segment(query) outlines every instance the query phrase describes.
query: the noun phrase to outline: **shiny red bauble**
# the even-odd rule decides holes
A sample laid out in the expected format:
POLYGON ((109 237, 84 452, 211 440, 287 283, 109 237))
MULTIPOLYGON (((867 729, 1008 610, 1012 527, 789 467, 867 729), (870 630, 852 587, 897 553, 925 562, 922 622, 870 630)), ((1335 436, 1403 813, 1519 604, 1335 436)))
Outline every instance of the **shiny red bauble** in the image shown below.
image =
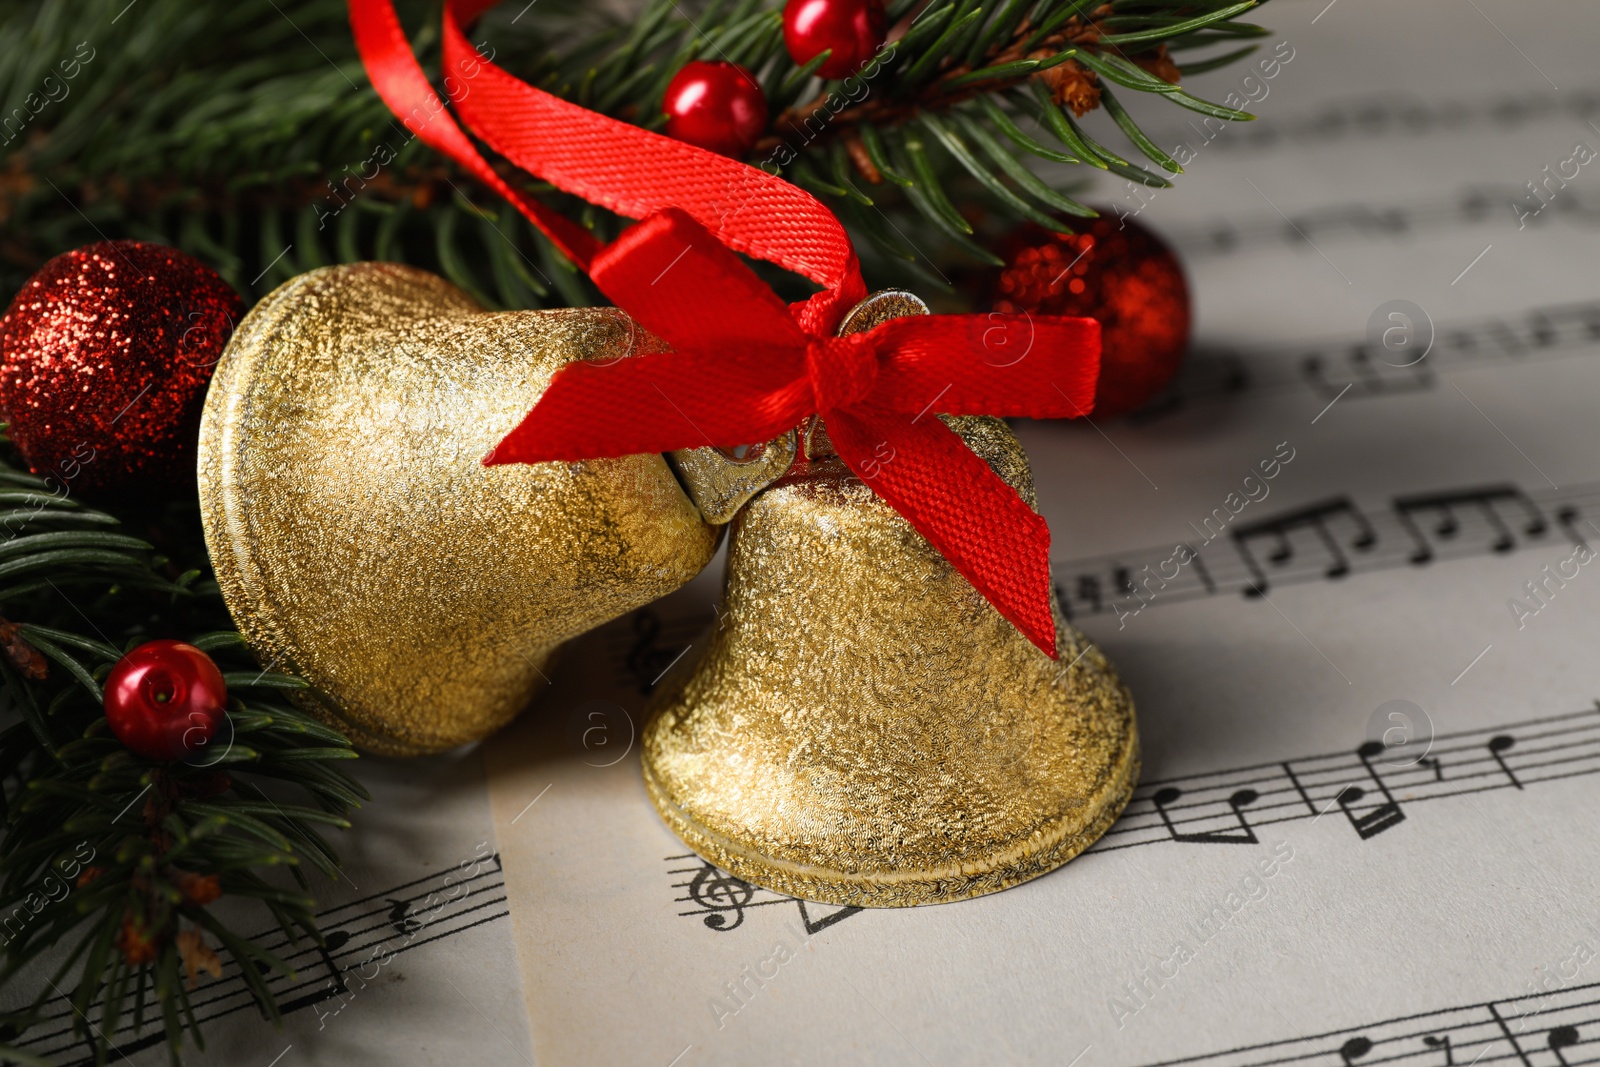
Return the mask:
POLYGON ((746 156, 766 128, 767 108, 764 93, 752 75, 742 67, 726 62, 695 61, 686 64, 670 82, 664 95, 663 108, 668 117, 666 132, 672 137, 708 150, 736 158, 746 156))
POLYGON ((787 0, 783 21, 785 45, 792 60, 801 66, 825 51, 831 50, 830 58, 819 67, 817 73, 824 78, 844 78, 856 72, 884 43, 887 30, 887 16, 882 0, 787 0))
POLYGON ((1132 219, 1109 211, 1096 220, 1071 220, 1078 234, 1057 234, 1030 223, 1021 229, 999 250, 1006 263, 990 294, 993 310, 1095 318, 1102 325, 1102 354, 1093 417, 1112 417, 1133 411, 1156 397, 1178 371, 1188 344, 1191 320, 1189 291, 1180 262, 1165 241, 1132 219))
POLYGON ((206 388, 215 365, 245 308, 239 296, 207 265, 175 249, 136 241, 97 243, 53 258, 24 285, 0 320, 0 413, 9 423, 10 437, 32 470, 58 495, 194 491, 196 442, 206 388))
POLYGON ((104 709, 113 734, 130 750, 155 762, 173 762, 205 748, 225 718, 227 694, 223 676, 209 656, 197 647, 174 640, 156 640, 137 646, 118 661, 108 676, 104 690, 104 709))

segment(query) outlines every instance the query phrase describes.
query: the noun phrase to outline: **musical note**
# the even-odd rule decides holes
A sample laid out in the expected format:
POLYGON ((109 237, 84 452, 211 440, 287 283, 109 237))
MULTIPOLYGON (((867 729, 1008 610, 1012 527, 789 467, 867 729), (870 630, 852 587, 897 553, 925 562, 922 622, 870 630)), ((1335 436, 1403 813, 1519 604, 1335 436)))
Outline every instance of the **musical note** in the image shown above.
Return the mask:
POLYGON ((1423 1040, 1426 1045, 1433 1048, 1443 1048, 1445 1055, 1445 1067, 1454 1067, 1453 1053, 1450 1035, 1437 1036, 1433 1035, 1424 1035, 1423 1040))
POLYGON ((1568 505, 1560 508, 1557 512, 1556 517, 1558 522, 1566 531, 1572 539, 1575 546, 1588 544, 1586 533, 1578 528, 1577 523, 1581 514, 1578 508, 1568 505))
POLYGON ((409 935, 422 928, 422 923, 409 917, 409 902, 385 897, 387 903, 392 905, 387 916, 390 926, 402 935, 409 935))
POLYGON ((1421 391, 1433 385, 1433 372, 1422 361, 1422 356, 1397 365, 1379 357, 1383 366, 1407 372, 1403 375, 1386 374, 1373 364, 1372 350, 1365 344, 1352 347, 1348 358, 1361 383, 1369 394, 1421 391))
POLYGON ((1510 735, 1501 734, 1493 737, 1488 741, 1487 746, 1489 752, 1514 786, 1519 790, 1524 789, 1523 785, 1507 764, 1503 754, 1515 746, 1515 738, 1510 735))
MULTIPOLYGON (((343 929, 324 933, 323 943, 315 946, 316 954, 329 973, 329 979, 326 984, 302 996, 280 1003, 280 1012, 287 1013, 306 1007, 320 1004, 335 997, 341 999, 350 991, 343 972, 331 954, 341 949, 351 940, 352 935, 343 929)), ((341 1002, 341 1007, 330 1012, 318 1012, 319 1017, 325 1020, 327 1016, 336 1014, 344 1007, 341 1002)))
MULTIPOLYGON (((324 1023, 350 1005, 365 977, 356 960, 372 960, 368 944, 357 941, 354 932, 380 929, 393 898, 387 892, 406 892, 416 900, 427 893, 423 886, 446 887, 459 876, 460 867, 448 867, 356 902, 333 906, 316 913, 324 934, 322 944, 283 945, 281 928, 275 925, 251 934, 248 939, 277 953, 296 972, 289 975, 262 960, 249 960, 206 986, 206 1000, 196 1002, 196 1007, 206 1006, 206 1019, 219 1020, 256 1008, 250 980, 243 968, 248 966, 277 997, 279 1015, 309 1009, 324 1023), (327 977, 319 983, 310 972, 326 970, 327 977)), ((486 914, 475 900, 440 916, 432 923, 434 935, 408 943, 383 942, 397 953, 455 937, 486 923, 509 919, 510 912, 503 907, 486 914)), ((71 1029, 30 1033, 22 1045, 53 1062, 70 1055, 64 1062, 87 1062, 69 1051, 71 1029)), ((160 1026, 137 1037, 132 1031, 132 1020, 125 1014, 115 1031, 105 1028, 125 1060, 135 1053, 164 1043, 167 1035, 160 1026)), ((90 1008, 89 1017, 103 1021, 103 996, 90 1008)), ((486 870, 472 878, 504 884, 486 870)))
POLYGON ((1183 546, 1187 551, 1191 565, 1200 579, 1205 592, 1213 595, 1217 590, 1217 585, 1199 552, 1191 543, 1183 546))
POLYGON ((1321 543, 1329 558, 1329 563, 1323 574, 1328 579, 1344 577, 1350 570, 1349 558, 1328 527, 1329 520, 1344 515, 1356 528, 1357 533, 1350 546, 1362 552, 1370 549, 1377 538, 1370 523, 1346 497, 1339 497, 1326 502, 1273 518, 1234 528, 1232 534, 1237 550, 1244 561, 1252 579, 1243 591, 1246 596, 1263 596, 1269 587, 1267 576, 1250 548, 1251 539, 1267 537, 1276 541, 1266 560, 1280 567, 1294 557, 1294 548, 1290 538, 1292 532, 1301 528, 1309 529, 1321 543))
POLYGON ((1565 1049, 1573 1047, 1580 1042, 1577 1026, 1565 1025, 1552 1028, 1548 1033, 1547 1038, 1548 1046, 1563 1067, 1571 1067, 1564 1053, 1565 1049))
POLYGON ((1154 794, 1152 800, 1166 827, 1176 841, 1200 843, 1258 843, 1257 835, 1246 819, 1242 809, 1256 802, 1260 798, 1255 790, 1248 789, 1238 790, 1228 799, 1228 803, 1239 823, 1239 829, 1192 832, 1179 832, 1166 807, 1177 801, 1182 794, 1178 788, 1166 787, 1154 794))
POLYGON ((1099 578, 1089 575, 1081 575, 1078 580, 1077 587, 1077 595, 1080 600, 1090 602, 1094 611, 1100 611, 1102 604, 1099 578))
POLYGON ((1508 552, 1515 546, 1515 536, 1495 506, 1499 502, 1511 502, 1522 508, 1528 516, 1524 531, 1528 537, 1542 536, 1547 528, 1543 515, 1523 491, 1512 486, 1500 485, 1474 489, 1396 498, 1393 502, 1394 510, 1401 524, 1411 536, 1417 548, 1409 559, 1414 564, 1424 564, 1434 559, 1434 549, 1415 521, 1414 512, 1435 511, 1439 518, 1432 531, 1439 540, 1452 540, 1459 532, 1460 524, 1456 509, 1462 507, 1477 507, 1496 536, 1489 546, 1493 552, 1508 552))
POLYGON ((1331 358, 1342 356, 1348 368, 1348 381, 1329 380, 1327 356, 1317 353, 1308 354, 1301 362, 1301 374, 1309 385, 1322 397, 1329 400, 1343 395, 1353 387, 1358 389, 1357 395, 1374 396, 1425 390, 1434 387, 1433 370, 1419 359, 1398 366, 1381 359, 1375 363, 1372 350, 1364 344, 1350 346, 1331 358))
POLYGON ((689 890, 691 900, 708 911, 703 921, 708 928, 722 932, 732 931, 744 922, 744 910, 753 900, 755 893, 754 886, 707 863, 690 883, 689 890))
POLYGON ((1134 595, 1137 591, 1131 577, 1131 570, 1125 566, 1117 566, 1113 572, 1113 582, 1120 593, 1134 595))
MULTIPOLYGON (((797 898, 795 902, 798 906, 802 922, 808 934, 814 934, 864 910, 861 906, 844 906, 833 912, 813 918, 806 901, 797 898)), ((824 905, 812 904, 816 908, 824 905)))
POLYGON ((1430 767, 1435 771, 1435 781, 1445 781, 1442 768, 1442 761, 1434 757, 1424 757, 1418 761, 1421 766, 1430 767))
POLYGON ((1303 213, 1295 219, 1304 238, 1309 240, 1315 230, 1348 229, 1359 234, 1364 232, 1386 237, 1405 230, 1408 226, 1408 218, 1404 209, 1396 207, 1377 209, 1367 205, 1347 204, 1323 208, 1303 213))
POLYGON ((1344 1043, 1339 1050, 1340 1057, 1348 1067, 1353 1067, 1355 1061, 1366 1055, 1371 1051, 1373 1044, 1371 1040, 1362 1036, 1357 1036, 1351 1038, 1344 1043))
POLYGON ((626 658, 626 668, 637 684, 641 694, 650 694, 655 681, 670 662, 673 653, 661 646, 659 639, 662 627, 660 617, 647 609, 634 614, 633 625, 636 639, 626 658))
POLYGON ((1382 754, 1385 746, 1379 741, 1368 741, 1358 748, 1357 755, 1385 802, 1365 814, 1357 815, 1353 809, 1366 795, 1366 791, 1356 786, 1347 787, 1337 795, 1337 802, 1361 839, 1367 840, 1404 821, 1406 815, 1370 762, 1372 758, 1382 754))
POLYGON ((1582 340, 1593 341, 1600 340, 1600 308, 1592 303, 1581 303, 1538 310, 1530 314, 1540 320, 1548 322, 1555 326, 1561 323, 1570 322, 1577 324, 1582 332, 1579 336, 1582 340))

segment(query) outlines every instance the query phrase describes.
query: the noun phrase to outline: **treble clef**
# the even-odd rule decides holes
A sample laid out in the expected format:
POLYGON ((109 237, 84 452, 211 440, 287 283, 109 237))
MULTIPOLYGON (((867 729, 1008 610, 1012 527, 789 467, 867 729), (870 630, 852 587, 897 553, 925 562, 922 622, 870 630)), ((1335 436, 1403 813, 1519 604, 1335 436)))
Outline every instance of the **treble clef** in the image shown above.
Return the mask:
POLYGON ((711 929, 724 932, 737 928, 744 920, 744 909, 754 899, 755 887, 739 878, 723 872, 707 862, 688 887, 691 900, 708 911, 704 918, 705 925, 711 929), (729 922, 730 911, 733 918, 729 922))

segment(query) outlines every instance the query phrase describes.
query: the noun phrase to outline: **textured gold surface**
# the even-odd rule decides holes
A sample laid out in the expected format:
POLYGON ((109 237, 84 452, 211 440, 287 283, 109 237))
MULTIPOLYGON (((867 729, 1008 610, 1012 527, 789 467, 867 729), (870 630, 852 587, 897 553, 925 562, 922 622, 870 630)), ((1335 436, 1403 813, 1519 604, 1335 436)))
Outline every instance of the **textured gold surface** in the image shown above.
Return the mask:
MULTIPOLYGON (((750 882, 807 899, 862 906, 901 906, 957 900, 1002 889, 1050 871, 1094 843, 1126 805, 1138 775, 1139 757, 1132 700, 1101 653, 1057 614, 1059 662, 1051 662, 995 611, 907 522, 834 459, 801 466, 747 504, 730 526, 726 585, 718 622, 696 658, 679 666, 657 692, 641 746, 647 791, 670 827, 701 856, 750 882)), ((1031 504, 1033 490, 1025 456, 1007 426, 994 418, 946 419, 1031 504)))
POLYGON ((531 408, 559 365, 576 358, 617 359, 649 344, 625 315, 610 309, 488 313, 443 279, 413 269, 380 263, 313 270, 280 287, 249 314, 233 337, 210 388, 201 432, 200 489, 208 547, 230 611, 264 665, 302 675, 321 693, 309 702, 365 748, 390 754, 436 751, 485 736, 512 718, 544 683, 540 672, 558 643, 677 588, 705 567, 718 533, 703 521, 660 456, 484 468, 480 461, 531 408))
POLYGON ((757 493, 787 472, 797 453, 797 433, 792 430, 768 442, 753 445, 742 459, 729 450, 711 446, 669 452, 668 458, 692 500, 706 521, 720 525, 730 521, 739 508, 757 493))

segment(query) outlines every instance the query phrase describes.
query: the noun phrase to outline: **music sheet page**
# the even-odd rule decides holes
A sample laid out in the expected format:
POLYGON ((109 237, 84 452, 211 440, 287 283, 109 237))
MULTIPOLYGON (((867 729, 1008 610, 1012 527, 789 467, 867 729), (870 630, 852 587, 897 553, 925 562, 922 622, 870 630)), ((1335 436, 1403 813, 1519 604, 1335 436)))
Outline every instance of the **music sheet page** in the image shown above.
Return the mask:
MULTIPOLYGON (((292 977, 271 973, 262 976, 277 999, 283 1025, 277 1028, 261 1016, 241 975, 234 968, 190 993, 196 1017, 205 1027, 205 1050, 186 1044, 181 1053, 189 1065, 397 1064, 454 1067, 465 1060, 478 1063, 532 1063, 530 1035, 516 955, 510 943, 507 898, 488 806, 481 756, 477 750, 463 750, 422 761, 362 757, 359 777, 374 799, 352 816, 353 830, 336 838, 344 864, 339 883, 314 882, 325 949, 304 939, 292 946, 258 909, 232 919, 296 970, 292 977)), ((94 1063, 93 1056, 73 1027, 73 1006, 63 997, 47 1006, 47 1021, 29 1030, 19 1047, 53 1064, 94 1063)), ((120 1029, 107 1035, 116 1052, 113 1061, 151 1067, 169 1063, 169 1047, 159 1026, 136 1035, 126 1014, 120 1029)), ((89 1013, 94 1026, 102 1024, 99 1005, 89 1013)))
POLYGON ((872 912, 810 904, 750 886, 698 860, 657 819, 639 779, 636 741, 649 688, 715 620, 719 566, 679 594, 572 646, 539 706, 486 747, 494 825, 534 1050, 539 1064, 1045 1064, 1126 1067, 1171 1063, 1559 1067, 1595 1062, 1600 1032, 1600 923, 1595 916, 1600 748, 1596 646, 1600 630, 1600 504, 1600 244, 1600 99, 1592 3, 1545 0, 1534 22, 1511 0, 1277 0, 1259 15, 1280 34, 1247 63, 1185 82, 1211 100, 1236 93, 1261 120, 1227 129, 1171 108, 1147 119, 1164 148, 1189 147, 1187 172, 1170 191, 1097 184, 1091 196, 1166 233, 1186 262, 1199 319, 1189 364, 1164 400, 1130 421, 1019 424, 1054 535, 1054 575, 1066 613, 1109 657, 1135 694, 1145 773, 1128 811, 1096 847, 1045 878, 962 904, 872 912))

